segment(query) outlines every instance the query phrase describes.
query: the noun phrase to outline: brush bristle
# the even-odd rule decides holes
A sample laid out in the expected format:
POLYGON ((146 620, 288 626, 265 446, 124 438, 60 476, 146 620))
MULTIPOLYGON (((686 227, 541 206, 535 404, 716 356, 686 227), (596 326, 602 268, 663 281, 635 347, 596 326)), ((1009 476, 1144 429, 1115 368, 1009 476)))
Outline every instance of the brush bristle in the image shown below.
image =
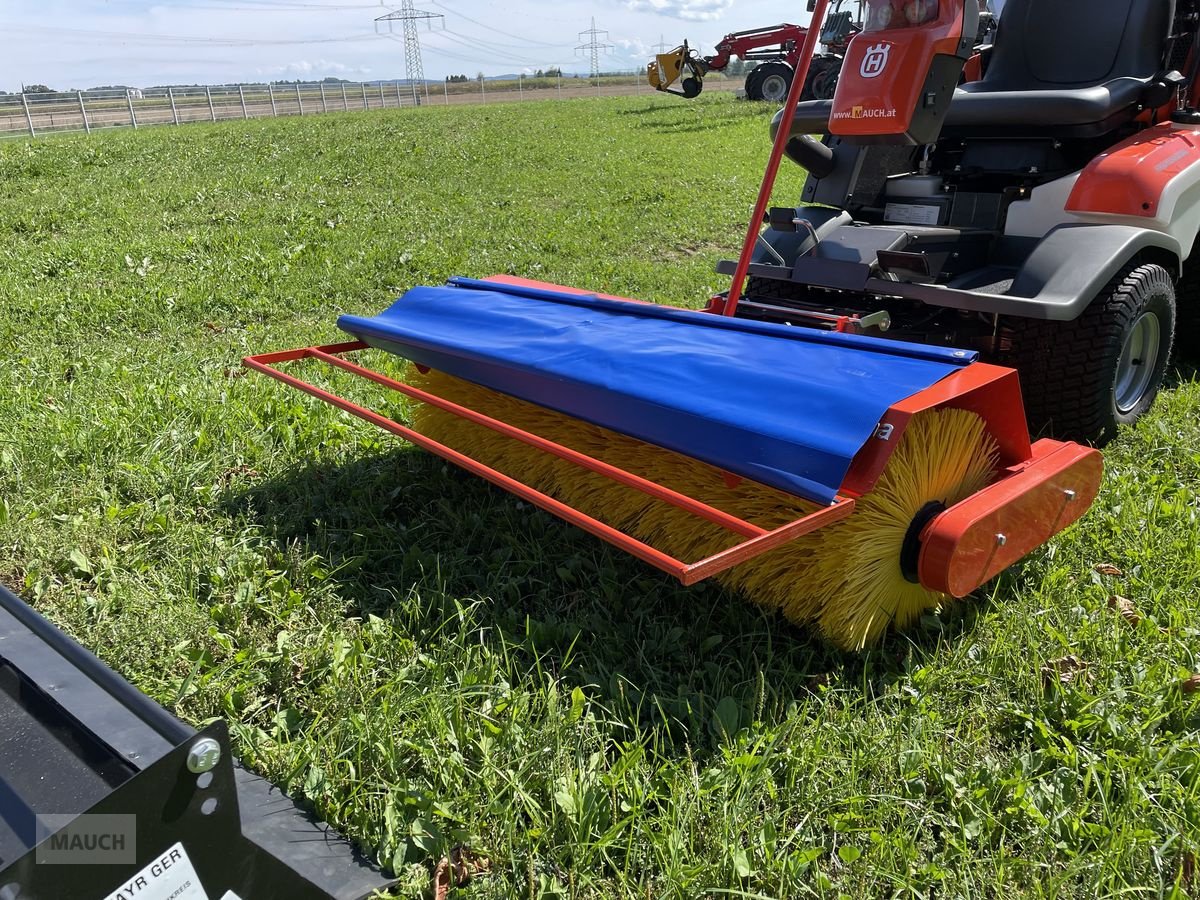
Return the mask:
MULTIPOLYGON (((913 417, 875 488, 858 501, 855 512, 847 519, 735 567, 717 576, 720 582, 757 603, 778 610, 795 623, 816 626, 833 644, 857 650, 877 641, 889 627, 903 628, 950 598, 905 580, 900 567, 901 544, 914 517, 931 500, 950 506, 986 486, 994 474, 997 449, 978 415, 960 410, 932 410, 913 417)), ((696 561, 729 547, 736 539, 725 530, 608 479, 428 405, 417 404, 411 413, 413 428, 680 559, 696 561)), ((748 480, 730 488, 718 468, 438 372, 421 373, 410 367, 409 384, 650 479, 765 528, 775 528, 816 510, 815 504, 748 480)))

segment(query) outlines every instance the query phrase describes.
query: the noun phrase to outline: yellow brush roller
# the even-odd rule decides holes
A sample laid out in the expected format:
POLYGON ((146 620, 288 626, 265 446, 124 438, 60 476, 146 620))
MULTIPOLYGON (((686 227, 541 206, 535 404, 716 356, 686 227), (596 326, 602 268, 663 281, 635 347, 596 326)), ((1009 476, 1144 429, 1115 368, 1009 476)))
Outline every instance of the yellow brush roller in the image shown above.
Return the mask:
MULTIPOLYGON (((995 474, 997 449, 978 415, 961 410, 941 409, 920 413, 911 421, 874 490, 859 500, 853 516, 717 575, 722 584, 766 608, 777 609, 796 624, 815 625, 832 643, 855 650, 877 640, 890 626, 901 628, 950 598, 906 579, 900 565, 903 544, 916 515, 931 502, 949 507, 984 488, 995 474)), ((413 366, 405 379, 408 384, 580 451, 683 493, 765 528, 773 528, 813 512, 818 507, 795 496, 744 479, 731 487, 720 471, 704 463, 435 371, 420 372, 413 366)), ((412 428, 673 555, 690 560, 710 556, 731 544, 731 534, 683 511, 432 406, 416 404, 412 411, 412 428)))

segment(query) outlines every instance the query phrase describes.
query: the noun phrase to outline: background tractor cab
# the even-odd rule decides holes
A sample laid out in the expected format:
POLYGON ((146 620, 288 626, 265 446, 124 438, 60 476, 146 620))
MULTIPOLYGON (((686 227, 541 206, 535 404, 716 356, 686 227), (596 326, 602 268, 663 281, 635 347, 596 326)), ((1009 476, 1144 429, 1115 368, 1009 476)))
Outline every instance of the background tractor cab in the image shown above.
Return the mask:
MULTIPOLYGON (((1197 299, 1188 261, 1200 226, 1200 115, 1196 111, 1198 0, 1055 0, 1007 0, 978 81, 958 83, 979 27, 978 0, 870 0, 865 30, 851 41, 834 99, 797 104, 785 154, 809 171, 799 207, 771 210, 736 311, 740 316, 824 327, 844 327, 906 340, 971 348, 1019 370, 1031 424, 1073 438, 1103 443, 1149 408, 1164 377, 1180 317, 1195 322, 1197 299)), ((718 270, 732 275, 737 267, 727 261, 718 270)))

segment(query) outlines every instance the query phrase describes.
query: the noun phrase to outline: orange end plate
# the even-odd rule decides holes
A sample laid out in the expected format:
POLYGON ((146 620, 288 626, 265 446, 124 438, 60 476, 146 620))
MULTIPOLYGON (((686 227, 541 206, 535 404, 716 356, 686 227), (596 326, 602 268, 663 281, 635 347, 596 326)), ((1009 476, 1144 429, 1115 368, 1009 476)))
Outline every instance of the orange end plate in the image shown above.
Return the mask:
POLYGON ((1103 458, 1098 450, 1076 444, 1042 439, 1033 445, 1033 458, 1007 470, 1005 477, 935 517, 922 531, 918 571, 919 582, 927 588, 963 598, 1076 521, 1089 509, 1099 490, 1103 471, 1103 458))

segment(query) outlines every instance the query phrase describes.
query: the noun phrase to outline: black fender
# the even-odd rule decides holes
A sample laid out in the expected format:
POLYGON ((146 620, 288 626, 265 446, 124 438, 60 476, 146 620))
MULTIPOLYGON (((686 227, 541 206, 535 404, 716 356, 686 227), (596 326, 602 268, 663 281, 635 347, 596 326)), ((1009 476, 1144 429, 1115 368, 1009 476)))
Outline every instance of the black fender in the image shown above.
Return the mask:
POLYGON ((1182 255, 1179 242, 1168 234, 1139 227, 1115 224, 1071 224, 1055 227, 1042 239, 1018 270, 1008 293, 993 293, 963 288, 952 283, 948 286, 899 282, 871 276, 864 289, 869 293, 907 298, 927 305, 990 314, 1054 321, 1071 321, 1078 318, 1122 268, 1140 254, 1148 261, 1164 265, 1174 279, 1180 276, 1182 255))
POLYGON ((1055 321, 1071 321, 1079 317, 1093 300, 1122 268, 1140 254, 1148 254, 1151 261, 1165 263, 1173 279, 1178 279, 1181 271, 1182 248, 1177 240, 1169 234, 1133 226, 1116 224, 1065 224, 1052 229, 1039 243, 1019 270, 1009 292, 996 300, 1012 303, 1012 309, 997 309, 998 312, 1055 321))

